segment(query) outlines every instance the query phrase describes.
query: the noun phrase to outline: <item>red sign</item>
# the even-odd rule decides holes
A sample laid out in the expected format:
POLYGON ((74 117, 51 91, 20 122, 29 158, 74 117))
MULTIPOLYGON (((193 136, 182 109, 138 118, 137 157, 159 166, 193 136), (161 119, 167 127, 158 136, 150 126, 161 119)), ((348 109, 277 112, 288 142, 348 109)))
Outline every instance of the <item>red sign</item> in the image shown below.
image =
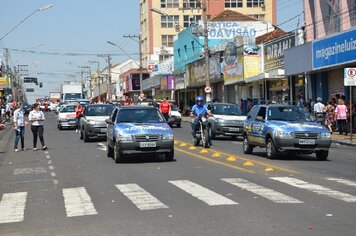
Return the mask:
POLYGON ((147 67, 148 71, 153 71, 155 67, 155 65, 153 64, 148 64, 148 69, 147 67))

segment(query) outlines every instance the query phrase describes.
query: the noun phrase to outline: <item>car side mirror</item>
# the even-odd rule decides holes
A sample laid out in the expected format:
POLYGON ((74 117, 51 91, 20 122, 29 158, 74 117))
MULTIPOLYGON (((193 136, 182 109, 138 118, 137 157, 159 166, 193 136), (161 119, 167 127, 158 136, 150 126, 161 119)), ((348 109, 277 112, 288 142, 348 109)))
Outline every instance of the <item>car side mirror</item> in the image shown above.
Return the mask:
POLYGON ((249 114, 247 117, 247 119, 251 119, 253 117, 249 114))
POLYGON ((263 121, 265 121, 262 116, 256 116, 256 120, 259 121, 265 122, 263 121))
POLYGON ((113 121, 111 119, 107 119, 106 118, 105 123, 109 124, 113 124, 113 121))

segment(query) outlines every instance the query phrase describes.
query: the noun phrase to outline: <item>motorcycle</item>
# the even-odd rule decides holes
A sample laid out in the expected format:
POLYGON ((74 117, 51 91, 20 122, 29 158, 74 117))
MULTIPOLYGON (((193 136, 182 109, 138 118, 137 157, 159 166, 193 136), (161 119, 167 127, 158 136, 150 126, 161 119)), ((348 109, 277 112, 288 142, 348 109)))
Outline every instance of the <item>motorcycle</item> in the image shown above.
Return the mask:
POLYGON ((202 142, 202 146, 205 148, 209 148, 211 143, 210 140, 209 124, 206 117, 201 115, 198 118, 198 125, 195 136, 193 136, 193 138, 194 146, 198 146, 200 144, 200 140, 202 142))

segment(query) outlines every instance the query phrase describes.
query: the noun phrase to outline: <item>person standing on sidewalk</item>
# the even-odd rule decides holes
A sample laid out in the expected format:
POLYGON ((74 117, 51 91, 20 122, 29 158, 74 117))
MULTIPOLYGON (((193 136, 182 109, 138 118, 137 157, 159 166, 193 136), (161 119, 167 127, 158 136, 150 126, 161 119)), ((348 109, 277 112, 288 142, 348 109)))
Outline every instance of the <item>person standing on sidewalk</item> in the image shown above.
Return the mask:
POLYGON ((347 108, 343 99, 339 99, 338 102, 338 104, 335 110, 335 114, 337 121, 339 134, 342 135, 344 132, 346 136, 347 134, 348 136, 347 118, 348 109, 347 108))
POLYGON ((40 109, 40 105, 39 103, 35 103, 33 106, 33 108, 30 112, 28 117, 30 122, 31 122, 31 130, 33 134, 33 150, 37 150, 37 138, 38 136, 42 145, 42 149, 44 150, 48 149, 47 148, 45 144, 43 136, 44 130, 44 124, 45 118, 44 114, 40 109))
POLYGON ((80 102, 77 102, 77 105, 75 109, 76 113, 76 118, 75 116, 76 122, 76 132, 79 132, 79 124, 80 118, 83 112, 83 108, 80 104, 80 102))
POLYGON ((167 98, 163 98, 163 100, 160 105, 159 107, 161 112, 165 118, 166 120, 167 121, 168 121, 170 113, 171 113, 171 104, 165 99, 167 98))
POLYGON ((333 132, 332 126, 334 123, 334 110, 333 101, 331 100, 329 100, 326 107, 324 108, 325 118, 325 123, 329 130, 332 135, 333 132))
POLYGON ((23 107, 21 103, 18 104, 14 106, 16 110, 15 110, 13 118, 14 124, 15 134, 16 134, 14 146, 14 151, 17 152, 19 151, 18 147, 18 143, 21 138, 21 148, 22 152, 25 148, 24 147, 24 143, 25 125, 23 107))
POLYGON ((314 114, 314 116, 317 122, 323 125, 325 124, 324 110, 325 106, 322 102, 322 98, 320 97, 317 98, 317 103, 315 104, 313 108, 314 114))

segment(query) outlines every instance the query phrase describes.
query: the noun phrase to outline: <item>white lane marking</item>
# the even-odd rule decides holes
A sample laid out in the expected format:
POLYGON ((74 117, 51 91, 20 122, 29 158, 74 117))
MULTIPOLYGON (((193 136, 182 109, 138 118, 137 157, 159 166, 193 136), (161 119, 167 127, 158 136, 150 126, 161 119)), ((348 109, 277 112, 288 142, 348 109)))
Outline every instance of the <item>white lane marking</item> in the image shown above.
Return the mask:
POLYGON ((243 179, 239 178, 223 178, 222 180, 226 182, 246 190, 272 201, 276 203, 303 203, 303 202, 299 200, 268 188, 255 184, 243 179))
POLYGON ((51 176, 54 177, 56 176, 55 172, 51 172, 51 176))
POLYGON ((90 197, 84 187, 80 187, 76 188, 67 188, 63 189, 63 194, 64 198, 67 217, 71 217, 87 215, 93 215, 97 214, 97 212, 93 205, 90 197))
POLYGON ((354 187, 356 187, 356 182, 350 180, 339 178, 326 178, 326 179, 331 181, 335 181, 342 184, 354 187))
POLYGON ((4 223, 19 222, 23 221, 24 217, 24 213, 26 200, 27 196, 27 192, 19 192, 15 193, 10 193, 4 194, 1 201, 0 202, 0 224, 4 223))
POLYGON ((151 210, 156 209, 169 208, 168 207, 148 192, 141 188, 139 185, 135 184, 119 184, 115 186, 128 198, 141 210, 151 210))
POLYGON ((48 155, 45 156, 47 157, 45 158, 50 159, 50 156, 48 155))
POLYGON ((13 174, 15 175, 26 174, 36 174, 45 173, 47 172, 45 168, 41 167, 36 167, 38 168, 21 168, 15 169, 13 174))
POLYGON ((53 171, 54 167, 50 165, 51 166, 48 166, 51 171, 52 169, 53 171))
POLYGON ((46 151, 43 153, 47 154, 50 152, 46 151))
POLYGON ((48 160, 48 164, 51 165, 52 163, 52 161, 50 160, 48 160))
POLYGON ((356 197, 352 195, 334 190, 318 185, 309 183, 301 180, 289 177, 270 177, 270 179, 271 179, 285 183, 294 187, 311 191, 315 193, 316 193, 340 200, 347 202, 356 202, 356 197))
POLYGON ((102 143, 98 143, 97 145, 99 150, 106 151, 106 144, 102 143))
POLYGON ((206 188, 188 180, 176 180, 174 181, 169 181, 170 183, 174 185, 193 196, 204 202, 210 206, 221 205, 232 205, 239 204, 225 197, 206 188))

